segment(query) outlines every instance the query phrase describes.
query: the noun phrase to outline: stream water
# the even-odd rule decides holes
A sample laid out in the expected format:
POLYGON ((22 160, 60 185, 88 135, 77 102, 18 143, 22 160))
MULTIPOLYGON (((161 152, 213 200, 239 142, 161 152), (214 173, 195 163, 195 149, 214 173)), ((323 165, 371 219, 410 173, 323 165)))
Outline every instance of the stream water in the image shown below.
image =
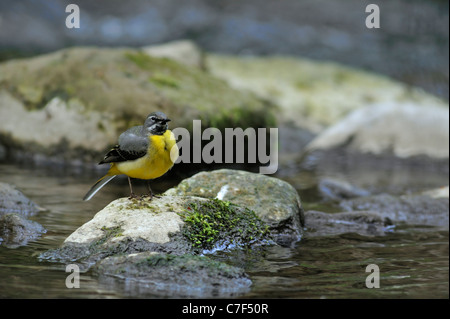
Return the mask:
MULTIPOLYGON (((351 233, 334 236, 304 238, 293 247, 267 247, 257 256, 252 256, 243 251, 234 251, 231 259, 245 269, 253 283, 248 292, 237 297, 242 298, 449 298, 449 229, 412 225, 398 227, 383 236, 367 237, 351 233), (370 264, 377 264, 380 270, 380 288, 367 288, 365 283, 368 275, 365 268, 370 264)), ((126 196, 128 191, 126 180, 111 183, 90 202, 80 200, 99 174, 77 174, 42 168, 0 164, 0 181, 15 185, 28 197, 47 210, 29 218, 38 222, 47 229, 47 233, 37 240, 15 249, 0 246, 0 298, 84 298, 171 297, 169 292, 154 294, 150 293, 138 294, 127 286, 98 281, 89 271, 81 275, 80 289, 67 289, 65 283, 67 275, 64 265, 40 261, 36 257, 46 250, 58 247, 65 238, 111 201, 120 196, 126 196)), ((299 172, 280 176, 282 178, 290 175, 290 182, 297 188, 305 207, 318 207, 317 195, 297 181, 302 179, 299 172)), ((422 183, 436 187, 448 184, 448 176, 434 177, 427 182, 421 179, 422 183)), ((152 184, 154 191, 161 192, 180 181, 164 181, 152 184)), ((322 211, 334 209, 321 204, 322 211)), ((227 252, 217 258, 227 259, 227 252)), ((384 179, 385 184, 393 181, 384 179)), ((399 178, 391 174, 391 178, 399 178)))

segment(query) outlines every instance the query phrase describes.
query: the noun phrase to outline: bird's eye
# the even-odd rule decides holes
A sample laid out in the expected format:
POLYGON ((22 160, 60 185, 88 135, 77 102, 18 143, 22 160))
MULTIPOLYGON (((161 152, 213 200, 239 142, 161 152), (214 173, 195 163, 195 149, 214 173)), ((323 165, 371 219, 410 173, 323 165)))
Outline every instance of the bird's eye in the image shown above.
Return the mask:
POLYGON ((153 121, 156 121, 158 119, 154 116, 153 115, 150 119, 153 121))

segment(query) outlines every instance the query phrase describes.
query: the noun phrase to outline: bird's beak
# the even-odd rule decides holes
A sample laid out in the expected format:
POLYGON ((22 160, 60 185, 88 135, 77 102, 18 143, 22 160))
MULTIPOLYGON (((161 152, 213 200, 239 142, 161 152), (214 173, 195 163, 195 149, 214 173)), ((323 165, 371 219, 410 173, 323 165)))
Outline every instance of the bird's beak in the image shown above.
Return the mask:
POLYGON ((161 121, 163 124, 164 124, 171 121, 170 119, 165 119, 161 121))

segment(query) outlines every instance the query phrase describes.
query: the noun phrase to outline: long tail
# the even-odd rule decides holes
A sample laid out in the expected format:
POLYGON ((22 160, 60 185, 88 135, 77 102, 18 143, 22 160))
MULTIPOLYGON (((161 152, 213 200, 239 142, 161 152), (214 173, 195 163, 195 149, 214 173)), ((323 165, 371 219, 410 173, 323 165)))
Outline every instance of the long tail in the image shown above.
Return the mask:
POLYGON ((91 188, 86 194, 83 198, 84 201, 88 201, 89 200, 104 186, 117 175, 105 175, 105 176, 98 180, 91 188))

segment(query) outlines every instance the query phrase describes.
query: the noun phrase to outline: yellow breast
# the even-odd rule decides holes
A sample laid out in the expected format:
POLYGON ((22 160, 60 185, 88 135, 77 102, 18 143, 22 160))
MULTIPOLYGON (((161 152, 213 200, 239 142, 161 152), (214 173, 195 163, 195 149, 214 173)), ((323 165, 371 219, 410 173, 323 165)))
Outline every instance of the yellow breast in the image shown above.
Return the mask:
POLYGON ((121 173, 133 178, 144 179, 152 179, 157 178, 163 175, 171 168, 178 157, 178 149, 174 135, 169 129, 162 135, 153 135, 149 136, 149 147, 145 156, 135 160, 116 163, 112 165, 111 169, 116 168, 120 175, 121 173))

